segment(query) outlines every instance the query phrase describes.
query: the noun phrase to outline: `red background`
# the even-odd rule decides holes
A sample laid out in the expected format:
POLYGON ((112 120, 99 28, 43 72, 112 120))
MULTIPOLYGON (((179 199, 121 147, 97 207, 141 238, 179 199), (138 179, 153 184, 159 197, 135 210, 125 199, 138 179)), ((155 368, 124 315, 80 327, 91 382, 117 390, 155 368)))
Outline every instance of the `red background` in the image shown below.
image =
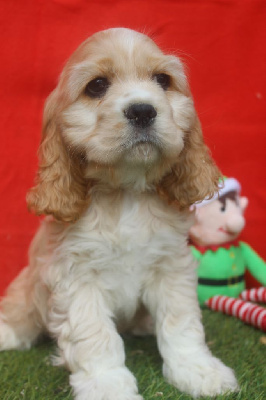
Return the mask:
POLYGON ((149 34, 167 51, 179 54, 188 66, 190 83, 207 142, 217 163, 225 175, 235 177, 242 183, 243 193, 249 197, 250 203, 246 213, 247 225, 241 236, 266 259, 266 248, 264 236, 266 190, 265 186, 266 82, 266 0, 179 0, 135 0, 131 1, 117 0, 40 0, 30 1, 0 0, 0 27, 1 31, 0 64, 1 111, 0 154, 0 201, 1 205, 0 224, 0 292, 27 262, 27 247, 39 223, 38 218, 27 212, 25 200, 26 191, 32 185, 37 163, 36 153, 40 137, 43 102, 54 86, 65 61, 81 41, 96 31, 110 27, 121 26, 143 31, 149 34))

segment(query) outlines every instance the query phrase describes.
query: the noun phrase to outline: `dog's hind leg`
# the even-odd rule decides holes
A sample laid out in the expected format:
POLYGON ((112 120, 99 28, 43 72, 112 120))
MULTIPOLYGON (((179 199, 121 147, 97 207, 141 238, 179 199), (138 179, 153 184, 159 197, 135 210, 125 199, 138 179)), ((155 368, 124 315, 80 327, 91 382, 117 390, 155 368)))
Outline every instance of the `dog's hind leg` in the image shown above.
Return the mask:
POLYGON ((30 281, 29 266, 28 268, 23 269, 16 279, 12 282, 7 291, 6 295, 2 300, 0 304, 0 351, 12 349, 22 349, 29 348, 36 339, 42 330, 40 325, 37 320, 37 314, 35 305, 34 305, 32 293, 33 288, 30 281))

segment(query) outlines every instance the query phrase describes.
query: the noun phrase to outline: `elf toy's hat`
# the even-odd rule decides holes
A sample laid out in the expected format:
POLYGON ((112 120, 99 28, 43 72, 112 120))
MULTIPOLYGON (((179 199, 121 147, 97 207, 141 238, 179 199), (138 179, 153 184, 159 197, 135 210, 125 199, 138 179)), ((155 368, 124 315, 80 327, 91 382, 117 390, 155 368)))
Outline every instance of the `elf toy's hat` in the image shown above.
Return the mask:
POLYGON ((232 191, 236 191, 239 194, 241 190, 241 186, 239 182, 234 178, 230 178, 225 177, 224 176, 219 185, 219 191, 215 193, 215 195, 210 199, 207 198, 202 201, 203 202, 195 203, 195 207, 199 208, 208 204, 212 202, 218 198, 232 191))

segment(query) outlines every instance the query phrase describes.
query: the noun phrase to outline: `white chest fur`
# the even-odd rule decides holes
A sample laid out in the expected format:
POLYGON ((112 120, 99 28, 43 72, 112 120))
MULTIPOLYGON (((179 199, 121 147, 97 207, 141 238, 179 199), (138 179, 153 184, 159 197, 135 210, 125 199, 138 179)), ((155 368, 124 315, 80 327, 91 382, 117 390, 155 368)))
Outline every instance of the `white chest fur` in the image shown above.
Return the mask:
POLYGON ((130 318, 135 311, 144 285, 152 272, 159 268, 178 268, 178 264, 175 265, 175 260, 180 257, 180 253, 186 256, 188 251, 186 241, 187 233, 191 223, 191 217, 188 213, 182 214, 176 209, 166 204, 154 193, 136 194, 122 192, 106 193, 97 192, 92 195, 92 200, 89 208, 83 217, 74 225, 68 228, 67 233, 60 247, 60 255, 58 260, 60 264, 64 263, 63 273, 60 277, 60 281, 65 280, 68 285, 72 278, 81 285, 97 285, 107 297, 110 293, 109 300, 112 311, 117 315, 125 314, 125 318, 130 318), (127 303, 127 310, 122 306, 127 303))

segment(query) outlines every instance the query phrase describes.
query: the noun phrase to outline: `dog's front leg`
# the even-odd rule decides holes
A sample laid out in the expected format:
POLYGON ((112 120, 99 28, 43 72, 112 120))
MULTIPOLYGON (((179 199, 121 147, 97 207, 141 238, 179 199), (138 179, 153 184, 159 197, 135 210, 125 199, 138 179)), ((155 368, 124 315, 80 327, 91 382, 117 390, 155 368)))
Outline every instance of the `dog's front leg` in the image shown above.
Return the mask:
POLYGON ((123 343, 112 319, 112 314, 106 300, 96 285, 90 286, 75 282, 66 290, 59 290, 50 297, 50 319, 49 330, 57 339, 60 352, 58 363, 66 365, 71 372, 70 381, 76 400, 139 400, 143 398, 137 394, 137 388, 135 378, 125 366, 125 356, 123 343), (77 286, 74 291, 71 287, 77 286))
MULTIPOLYGON (((229 391, 235 391, 238 387, 233 371, 227 367, 218 359, 212 356, 205 342, 205 337, 201 319, 201 315, 196 294, 196 281, 194 270, 189 266, 185 268, 180 268, 180 260, 174 268, 169 269, 170 263, 174 261, 169 259, 168 266, 157 267, 151 276, 144 292, 144 302, 155 320, 156 331, 158 346, 164 362, 163 371, 165 377, 173 385, 195 397, 202 396, 210 396, 229 391)), ((183 260, 183 265, 194 265, 189 256, 183 260)))

